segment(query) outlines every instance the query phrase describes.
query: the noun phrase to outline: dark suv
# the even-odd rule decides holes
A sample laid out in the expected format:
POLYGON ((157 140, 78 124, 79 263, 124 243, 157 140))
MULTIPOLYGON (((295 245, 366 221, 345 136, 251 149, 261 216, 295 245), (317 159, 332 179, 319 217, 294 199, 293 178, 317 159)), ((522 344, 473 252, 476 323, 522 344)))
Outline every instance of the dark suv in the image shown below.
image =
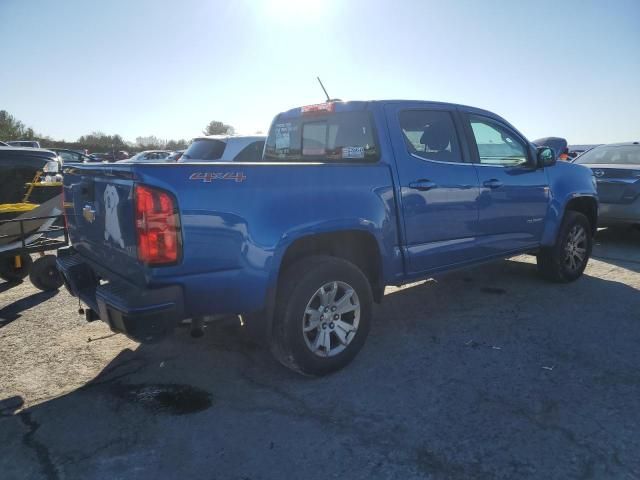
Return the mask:
POLYGON ((4 147, 0 146, 0 204, 7 203, 17 203, 22 201, 25 190, 25 184, 32 181, 38 171, 43 172, 47 175, 56 175, 59 171, 59 161, 56 153, 48 150, 17 147, 4 147))

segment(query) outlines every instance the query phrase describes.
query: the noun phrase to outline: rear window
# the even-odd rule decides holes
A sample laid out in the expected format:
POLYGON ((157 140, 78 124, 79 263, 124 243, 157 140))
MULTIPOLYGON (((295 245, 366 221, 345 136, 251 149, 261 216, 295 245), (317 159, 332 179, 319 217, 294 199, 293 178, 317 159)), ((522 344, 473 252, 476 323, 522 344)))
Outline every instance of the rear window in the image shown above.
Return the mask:
POLYGON ((640 146, 625 145, 623 146, 600 146, 588 151, 576 158, 575 163, 582 164, 619 164, 640 165, 640 146))
POLYGON ((195 139, 182 156, 181 161, 190 160, 217 160, 221 158, 224 152, 226 146, 226 142, 215 139, 195 139))
POLYGON ((300 161, 357 162, 372 162, 378 160, 379 153, 368 112, 360 111, 325 114, 316 114, 294 118, 280 120, 276 119, 270 130, 264 157, 265 161, 287 161, 296 162, 300 161))

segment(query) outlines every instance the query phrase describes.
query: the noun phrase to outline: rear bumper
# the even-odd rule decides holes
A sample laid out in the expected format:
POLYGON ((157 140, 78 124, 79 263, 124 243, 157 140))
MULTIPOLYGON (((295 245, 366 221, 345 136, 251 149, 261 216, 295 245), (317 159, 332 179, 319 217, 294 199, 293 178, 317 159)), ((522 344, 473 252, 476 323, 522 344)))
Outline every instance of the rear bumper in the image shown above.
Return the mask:
POLYGON ((184 317, 184 304, 182 288, 177 285, 145 289, 121 279, 116 280, 100 281, 98 276, 90 264, 71 247, 58 251, 57 265, 64 279, 65 286, 72 295, 77 297, 96 312, 100 319, 108 323, 112 331, 122 333, 139 342, 150 343, 161 339, 172 332, 175 327, 184 317))
POLYGON ((598 225, 603 227, 608 226, 624 224, 640 224, 640 197, 631 203, 627 204, 599 203, 598 221, 598 225))

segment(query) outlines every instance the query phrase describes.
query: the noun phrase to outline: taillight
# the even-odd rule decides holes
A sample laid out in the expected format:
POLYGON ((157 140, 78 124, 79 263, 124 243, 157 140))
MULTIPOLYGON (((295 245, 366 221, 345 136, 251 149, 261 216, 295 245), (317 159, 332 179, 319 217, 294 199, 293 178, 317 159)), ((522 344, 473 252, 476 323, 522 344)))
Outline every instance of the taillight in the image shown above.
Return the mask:
POLYGON ((138 257, 141 262, 150 265, 159 265, 175 263, 179 260, 181 246, 179 217, 174 199, 170 194, 161 190, 142 185, 135 185, 135 224, 137 235, 138 257))

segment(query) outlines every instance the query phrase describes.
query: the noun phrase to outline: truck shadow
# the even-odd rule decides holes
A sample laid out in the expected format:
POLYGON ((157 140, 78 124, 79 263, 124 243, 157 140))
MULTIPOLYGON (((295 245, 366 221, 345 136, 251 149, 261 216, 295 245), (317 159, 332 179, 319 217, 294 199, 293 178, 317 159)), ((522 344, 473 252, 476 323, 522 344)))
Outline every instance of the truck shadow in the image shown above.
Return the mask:
MULTIPOLYGON (((554 450, 563 455, 547 454, 535 474, 548 478, 569 454, 582 458, 584 452, 574 439, 588 436, 593 448, 604 453, 598 458, 616 473, 631 459, 622 438, 602 432, 592 435, 602 423, 612 432, 640 421, 640 413, 634 400, 640 393, 640 378, 632 361, 640 335, 640 296, 637 289, 621 283, 587 276, 569 285, 546 284, 537 277, 535 265, 520 258, 441 277, 407 288, 389 290, 382 305, 377 307, 370 337, 355 361, 345 370, 324 378, 304 378, 283 368, 273 360, 267 349, 247 340, 235 322, 229 319, 207 327, 206 337, 192 340, 186 327, 162 343, 122 351, 94 379, 81 388, 19 411, 24 399, 12 397, 0 401, 0 451, 21 452, 19 456, 0 454, 0 468, 9 478, 29 476, 53 479, 65 477, 97 478, 139 476, 160 478, 193 477, 204 471, 214 471, 222 478, 237 476, 238 470, 256 472, 272 463, 313 466, 318 453, 313 438, 340 438, 341 444, 327 447, 340 462, 342 444, 354 445, 373 458, 387 458, 381 453, 391 445, 399 452, 398 468, 425 469, 426 474, 442 475, 452 446, 464 437, 467 458, 482 458, 488 440, 521 461, 535 463, 537 453, 530 444, 549 441, 550 431, 565 432, 553 438, 554 450), (292 460, 286 449, 278 450, 278 445, 296 446, 301 457, 292 460), (606 321, 601 313, 603 297, 607 299, 606 321), (487 431, 501 431, 501 436, 488 436, 487 431), (188 453, 188 461, 174 459, 188 453), (431 434, 425 440, 424 425, 431 434)), ((482 466, 489 476, 510 468, 511 456, 488 456, 482 466)), ((451 467, 458 476, 473 477, 479 464, 460 462, 451 467)))
POLYGON ((616 229, 608 228, 599 230, 595 238, 594 250, 592 255, 595 259, 630 270, 640 274, 640 228, 616 229))

